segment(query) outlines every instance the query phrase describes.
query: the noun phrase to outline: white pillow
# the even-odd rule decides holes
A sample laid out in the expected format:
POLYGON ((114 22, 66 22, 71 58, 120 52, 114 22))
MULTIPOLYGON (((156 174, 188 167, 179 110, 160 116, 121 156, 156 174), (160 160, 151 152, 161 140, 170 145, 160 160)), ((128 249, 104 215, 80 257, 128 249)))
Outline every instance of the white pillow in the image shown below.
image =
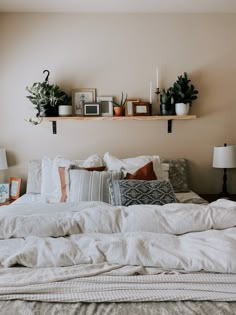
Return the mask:
MULTIPOLYGON (((145 165, 152 161, 153 163, 153 169, 158 179, 166 179, 166 175, 168 178, 168 176, 167 172, 163 173, 162 167, 160 162, 160 158, 158 155, 150 156, 139 156, 131 158, 121 159, 118 158, 112 155, 108 152, 107 151, 104 155, 103 159, 106 166, 109 171, 120 171, 121 169, 125 171, 124 173, 128 173, 132 174, 145 165)), ((166 170, 168 164, 164 163, 167 165, 163 166, 166 170)))
POLYGON ((41 193, 44 201, 49 202, 60 202, 61 194, 61 187, 60 178, 58 170, 58 167, 67 167, 67 168, 71 165, 76 165, 82 167, 86 167, 103 166, 103 161, 101 157, 95 154, 96 155, 92 155, 85 160, 72 160, 64 159, 63 157, 59 156, 53 159, 46 157, 42 158, 42 170, 41 193))

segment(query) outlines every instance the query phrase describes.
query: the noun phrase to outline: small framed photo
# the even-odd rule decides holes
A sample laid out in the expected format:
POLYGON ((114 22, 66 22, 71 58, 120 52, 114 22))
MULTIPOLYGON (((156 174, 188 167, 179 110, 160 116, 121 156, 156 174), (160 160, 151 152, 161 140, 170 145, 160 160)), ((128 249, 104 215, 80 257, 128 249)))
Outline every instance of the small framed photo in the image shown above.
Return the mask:
POLYGON ((100 103, 84 103, 83 108, 84 117, 85 116, 100 116, 100 103))
POLYGON ((139 99, 127 99, 125 105, 125 116, 133 116, 133 103, 138 103, 139 101, 139 99))
POLYGON ((111 96, 100 96, 102 97, 97 97, 97 102, 101 104, 100 105, 101 116, 108 117, 113 116, 113 97, 111 96))
POLYGON ((4 203, 5 201, 9 200, 9 184, 0 184, 0 203, 4 203))
POLYGON ((10 199, 14 199, 12 200, 19 198, 20 194, 21 185, 22 179, 20 178, 14 177, 10 177, 10 199))
POLYGON ((84 103, 94 103, 96 99, 96 89, 90 88, 82 88, 78 89, 73 89, 72 92, 72 101, 73 111, 73 115, 78 116, 83 116, 83 107, 84 103))
POLYGON ((133 102, 133 115, 136 116, 150 116, 150 103, 148 102, 136 102, 138 103, 133 102))

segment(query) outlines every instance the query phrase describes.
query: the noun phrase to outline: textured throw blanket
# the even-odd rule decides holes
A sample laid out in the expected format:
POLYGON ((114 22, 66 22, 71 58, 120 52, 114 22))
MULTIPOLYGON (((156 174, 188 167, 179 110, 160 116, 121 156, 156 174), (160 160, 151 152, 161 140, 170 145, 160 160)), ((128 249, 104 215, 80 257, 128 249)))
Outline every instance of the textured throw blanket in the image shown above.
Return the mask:
POLYGON ((236 203, 224 199, 207 205, 170 204, 163 206, 146 206, 115 207, 99 202, 90 202, 75 204, 57 204, 13 205, 0 208, 0 300, 21 298, 27 300, 74 302, 83 301, 87 302, 104 301, 126 301, 199 300, 236 301, 236 203))

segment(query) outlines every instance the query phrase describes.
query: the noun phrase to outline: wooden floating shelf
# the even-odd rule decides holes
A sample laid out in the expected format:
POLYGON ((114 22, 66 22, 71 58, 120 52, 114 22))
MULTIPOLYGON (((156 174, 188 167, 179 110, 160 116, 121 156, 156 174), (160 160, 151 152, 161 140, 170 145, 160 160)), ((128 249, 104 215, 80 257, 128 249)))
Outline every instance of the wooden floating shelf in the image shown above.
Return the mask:
POLYGON ((168 121, 168 133, 172 133, 172 120, 189 120, 196 119, 196 115, 190 115, 176 116, 178 115, 166 116, 157 115, 155 116, 112 116, 108 117, 100 116, 96 117, 82 116, 78 116, 58 117, 44 117, 43 120, 52 122, 53 134, 57 134, 57 127, 56 122, 58 121, 73 120, 86 121, 90 120, 93 121, 97 121, 112 120, 112 121, 116 120, 120 121, 121 120, 128 120, 149 121, 155 121, 157 120, 168 121))

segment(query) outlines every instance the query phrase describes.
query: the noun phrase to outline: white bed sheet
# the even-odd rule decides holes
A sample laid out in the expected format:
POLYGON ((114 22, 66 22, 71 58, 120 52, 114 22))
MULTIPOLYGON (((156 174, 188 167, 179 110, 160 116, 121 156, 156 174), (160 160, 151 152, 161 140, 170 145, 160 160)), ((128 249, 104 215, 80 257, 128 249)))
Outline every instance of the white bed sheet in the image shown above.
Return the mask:
MULTIPOLYGON (((180 203, 190 203, 203 204, 207 204, 208 202, 202 198, 196 193, 192 191, 187 192, 175 193, 177 201, 180 203)), ((43 203, 45 202, 41 194, 39 194, 27 193, 23 195, 14 202, 15 206, 17 204, 24 204, 39 203, 43 203)))

